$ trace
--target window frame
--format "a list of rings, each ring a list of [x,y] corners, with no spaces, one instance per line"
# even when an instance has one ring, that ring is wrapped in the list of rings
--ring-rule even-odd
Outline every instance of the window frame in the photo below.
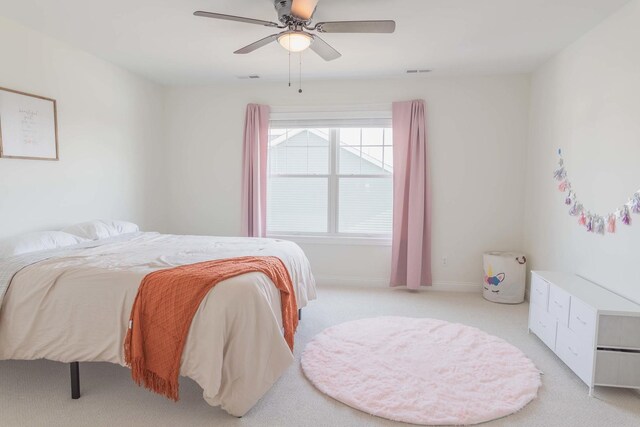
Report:
[[[348,126],[330,126],[329,131],[329,169],[327,174],[291,174],[271,173],[271,163],[269,159],[267,179],[276,178],[327,178],[327,199],[327,232],[306,232],[284,231],[271,232],[267,226],[267,237],[274,238],[281,238],[302,243],[331,244],[378,245],[387,246],[391,245],[391,233],[384,234],[378,233],[351,233],[339,232],[340,194],[339,187],[341,179],[359,178],[382,179],[390,180],[393,186],[393,172],[386,174],[340,174],[340,129]],[[317,127],[312,124],[302,124],[295,127],[297,129],[312,129]],[[380,125],[382,126],[358,126],[358,128],[379,128],[386,129],[390,126]],[[383,144],[379,147],[386,147],[383,135]],[[363,145],[361,140],[360,148],[368,145]],[[294,127],[286,127],[291,130]],[[390,143],[389,147],[394,146]]]

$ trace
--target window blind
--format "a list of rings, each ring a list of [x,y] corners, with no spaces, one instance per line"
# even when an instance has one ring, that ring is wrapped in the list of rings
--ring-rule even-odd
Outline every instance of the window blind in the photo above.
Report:
[[[391,128],[391,104],[379,104],[381,105],[359,106],[309,107],[272,107],[270,119],[270,126],[274,129],[313,128],[361,128],[365,127],[382,128]]]

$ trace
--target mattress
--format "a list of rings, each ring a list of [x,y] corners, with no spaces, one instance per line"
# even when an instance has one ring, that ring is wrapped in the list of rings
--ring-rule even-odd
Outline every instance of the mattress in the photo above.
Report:
[[[315,283],[308,260],[302,250],[295,243],[273,239],[165,235],[156,233],[133,233],[127,235],[12,259],[0,260],[0,360],[16,359],[23,360],[45,359],[62,362],[110,362],[124,365],[123,345],[131,309],[140,283],[144,276],[153,271],[204,261],[242,256],[277,256],[283,261],[291,276],[299,309],[316,298]],[[181,375],[190,377],[202,387],[204,399],[213,406],[220,406],[232,415],[240,416],[247,412],[273,384],[294,360],[282,333],[282,322],[279,292],[271,281],[262,273],[248,273],[222,282],[212,289],[202,302],[191,324],[181,363]]]

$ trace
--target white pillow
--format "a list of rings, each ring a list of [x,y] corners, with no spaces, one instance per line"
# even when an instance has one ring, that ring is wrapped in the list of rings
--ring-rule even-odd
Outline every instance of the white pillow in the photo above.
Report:
[[[78,236],[60,231],[45,231],[43,232],[35,232],[22,235],[0,241],[0,258],[9,257],[27,253],[63,247],[73,245],[83,242],[87,240]]]
[[[102,220],[107,224],[115,231],[116,235],[118,235],[137,232],[140,231],[139,227],[137,224],[125,221],[113,220]]]
[[[64,228],[62,231],[90,240],[94,240],[103,239],[123,234],[136,232],[140,230],[136,224],[124,221],[108,220],[94,220],[92,221],[77,224]]]

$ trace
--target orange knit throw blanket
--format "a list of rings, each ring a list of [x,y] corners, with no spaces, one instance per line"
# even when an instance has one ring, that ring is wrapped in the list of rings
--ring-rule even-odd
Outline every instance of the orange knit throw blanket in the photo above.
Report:
[[[143,280],[140,286],[132,308],[128,332],[124,342],[125,362],[132,369],[132,377],[136,383],[176,401],[179,396],[179,375],[182,353],[192,320],[201,302],[209,291],[221,281],[250,272],[260,272],[268,276],[280,291],[285,340],[293,352],[294,335],[298,322],[297,305],[292,282],[287,270],[282,261],[276,257],[240,257],[236,258],[203,262],[149,273]]]

